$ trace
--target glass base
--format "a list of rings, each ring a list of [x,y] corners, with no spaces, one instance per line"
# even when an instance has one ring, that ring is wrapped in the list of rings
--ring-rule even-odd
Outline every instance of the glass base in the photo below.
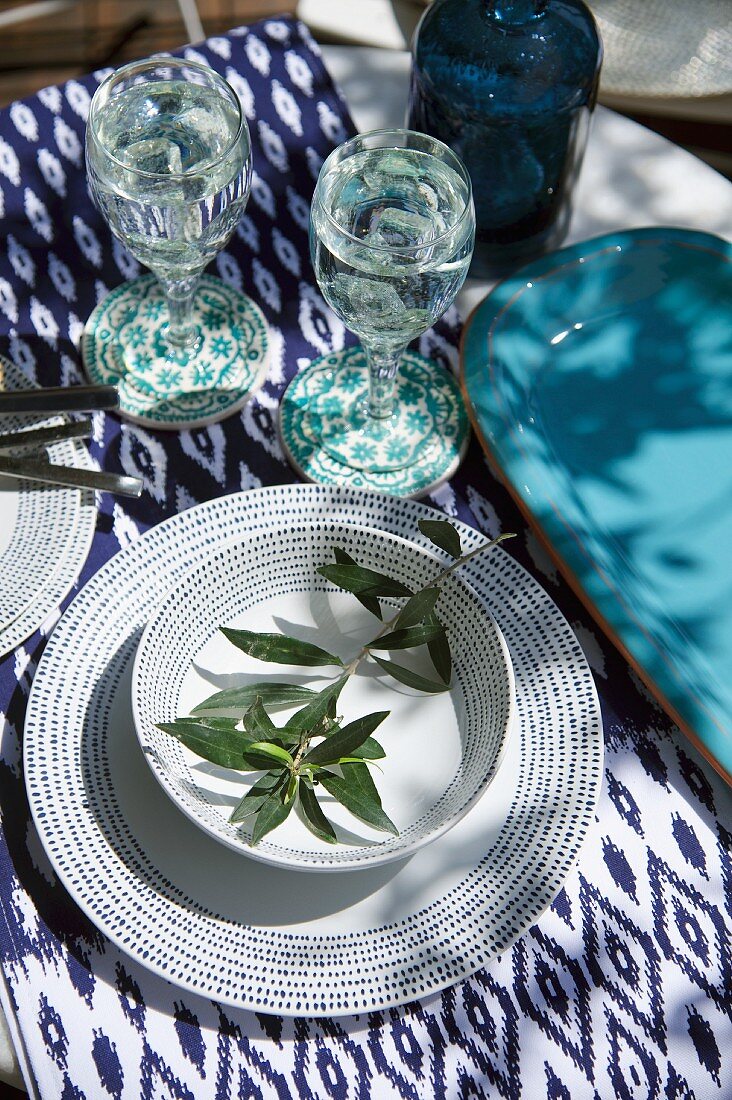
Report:
[[[457,383],[446,369],[412,352],[404,352],[395,383],[395,417],[375,422],[367,416],[368,372],[364,351],[358,346],[318,359],[297,374],[284,393],[280,407],[280,431],[287,458],[300,474],[309,481],[369,488],[403,496],[422,496],[455,472],[467,447],[469,426]]]
[[[267,324],[261,310],[247,297],[212,276],[201,276],[194,298],[193,311],[196,339],[188,348],[174,348],[166,339],[168,319],[163,290],[154,275],[147,275],[124,284],[110,293],[93,311],[84,330],[82,345],[83,362],[91,382],[117,384],[120,394],[120,413],[133,421],[159,428],[188,428],[214,422],[240,408],[263,378],[268,344]]]

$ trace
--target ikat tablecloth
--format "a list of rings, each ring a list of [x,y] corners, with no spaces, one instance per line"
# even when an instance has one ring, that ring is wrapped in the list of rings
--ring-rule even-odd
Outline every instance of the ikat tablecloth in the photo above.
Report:
[[[504,528],[521,531],[515,554],[547,587],[577,632],[597,679],[607,738],[605,782],[595,824],[576,868],[550,910],[515,946],[470,980],[403,1009],[338,1020],[287,1020],[228,1009],[178,990],[132,962],[87,922],[55,878],[30,821],[22,774],[23,719],[32,676],[59,614],[0,665],[1,756],[0,945],[4,974],[38,1092],[47,1100],[174,1098],[197,1100],[446,1098],[696,1100],[732,1097],[732,821],[730,792],[662,714],[634,675],[580,608],[473,444],[458,476],[431,496],[431,504],[494,535]],[[251,199],[234,239],[213,265],[221,279],[250,293],[263,307],[270,325],[271,353],[266,384],[242,412],[206,429],[166,433],[134,427],[111,415],[96,415],[92,452],[107,467],[143,476],[146,488],[140,502],[101,497],[96,537],[79,586],[119,548],[168,515],[221,493],[294,480],[279,447],[274,421],[281,389],[301,364],[352,341],[317,293],[306,249],[309,202],[321,160],[352,128],[306,29],[291,20],[273,19],[183,51],[223,72],[239,94],[250,125],[256,169]],[[42,385],[80,381],[79,337],[88,313],[110,289],[138,273],[138,265],[112,237],[89,201],[84,175],[83,134],[90,97],[103,72],[50,89],[0,112],[0,348]],[[453,312],[421,341],[421,350],[455,367],[458,321]]]

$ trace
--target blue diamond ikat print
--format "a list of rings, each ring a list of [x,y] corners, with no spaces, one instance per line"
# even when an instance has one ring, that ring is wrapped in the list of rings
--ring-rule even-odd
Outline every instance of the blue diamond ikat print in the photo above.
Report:
[[[22,729],[31,680],[53,621],[0,664],[0,801],[4,812],[0,850],[0,949],[8,985],[42,1100],[184,1100],[461,1100],[474,1097],[507,1100],[725,1100],[732,1095],[732,850],[730,794],[672,728],[562,583],[474,444],[455,478],[430,496],[434,506],[491,534],[516,529],[511,552],[543,582],[588,645],[603,706],[607,736],[606,779],[595,828],[564,888],[530,933],[468,981],[401,1009],[339,1019],[286,1019],[230,1010],[181,992],[134,963],[96,931],[70,901],[47,861],[29,819],[22,777]],[[211,269],[225,284],[251,296],[262,308],[269,330],[268,375],[254,400],[219,424],[167,434],[97,415],[90,452],[105,465],[145,478],[145,494],[133,503],[102,497],[94,544],[80,583],[154,522],[217,495],[292,480],[277,434],[277,409],[284,386],[301,366],[349,347],[352,341],[318,294],[309,264],[307,236],[310,197],[321,161],[353,128],[305,27],[285,18],[266,20],[185,51],[222,72],[236,89],[250,124],[256,169],[251,200],[233,239]],[[43,92],[0,113],[0,349],[42,385],[80,382],[78,345],[85,320],[109,292],[141,269],[109,233],[87,196],[83,164],[83,122],[101,72]],[[419,352],[454,370],[459,324],[454,310],[420,341]]]
[[[667,960],[674,962],[717,1006],[729,1009],[732,990],[732,977],[729,926],[722,914],[702,893],[683,881],[660,856],[649,852],[649,878],[654,892],[653,909],[657,942]]]
[[[516,966],[514,987],[520,1007],[585,1075],[590,1082],[593,1078],[593,1063],[591,1025],[589,1009],[589,984],[579,963],[568,956],[556,942],[543,934],[539,929],[533,929],[529,936],[524,937],[515,947],[514,956]]]
[[[610,903],[584,877],[580,875],[580,902],[583,914],[583,932],[587,954],[587,966],[595,986],[604,989],[616,1005],[631,1017],[634,1022],[664,1054],[668,1048],[661,993],[660,958],[650,933],[642,930],[620,909]]]

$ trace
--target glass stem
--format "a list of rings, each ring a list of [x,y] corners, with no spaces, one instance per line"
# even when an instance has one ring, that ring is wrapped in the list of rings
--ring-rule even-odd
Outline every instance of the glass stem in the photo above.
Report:
[[[162,282],[169,314],[169,322],[166,334],[167,341],[175,348],[187,348],[195,344],[198,337],[198,331],[192,320],[192,303],[198,279],[197,275],[178,280]]]
[[[385,349],[380,349],[364,346],[369,372],[369,396],[368,409],[370,417],[381,420],[389,417],[393,414],[394,402],[395,378],[401,356],[401,350]]]

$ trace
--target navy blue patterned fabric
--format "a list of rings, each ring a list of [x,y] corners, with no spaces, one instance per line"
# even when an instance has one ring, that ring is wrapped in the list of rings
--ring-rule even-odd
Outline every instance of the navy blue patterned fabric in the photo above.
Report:
[[[705,1099],[732,1096],[732,959],[732,826],[729,791],[680,736],[576,601],[473,443],[459,474],[431,496],[432,504],[492,535],[509,528],[521,533],[512,552],[546,585],[576,630],[598,681],[607,736],[606,781],[594,831],[552,909],[515,946],[468,981],[406,1008],[339,1020],[287,1020],[231,1010],[180,991],[133,963],[88,923],[56,879],[29,819],[21,766],[23,720],[31,679],[57,615],[23,646],[0,662],[0,801],[0,948],[7,984],[39,1090],[45,1098],[138,1098],[367,1100],[475,1097]],[[351,131],[351,122],[304,27],[279,18],[184,51],[226,74],[240,95],[251,129],[256,170],[251,200],[235,237],[213,266],[221,278],[251,294],[265,310],[273,341],[267,382],[244,411],[205,429],[170,434],[143,429],[97,413],[91,451],[106,467],[144,476],[146,489],[138,502],[102,496],[94,544],[78,585],[122,546],[165,517],[215,495],[294,479],[276,439],[275,420],[278,396],[299,365],[352,340],[319,298],[307,254],[308,206],[321,160]],[[84,120],[99,74],[39,94],[0,113],[0,349],[42,384],[71,383],[81,378],[78,344],[82,325],[101,296],[139,270],[134,260],[113,240],[88,198],[83,165]],[[454,311],[421,341],[421,350],[455,366],[458,320]]]

